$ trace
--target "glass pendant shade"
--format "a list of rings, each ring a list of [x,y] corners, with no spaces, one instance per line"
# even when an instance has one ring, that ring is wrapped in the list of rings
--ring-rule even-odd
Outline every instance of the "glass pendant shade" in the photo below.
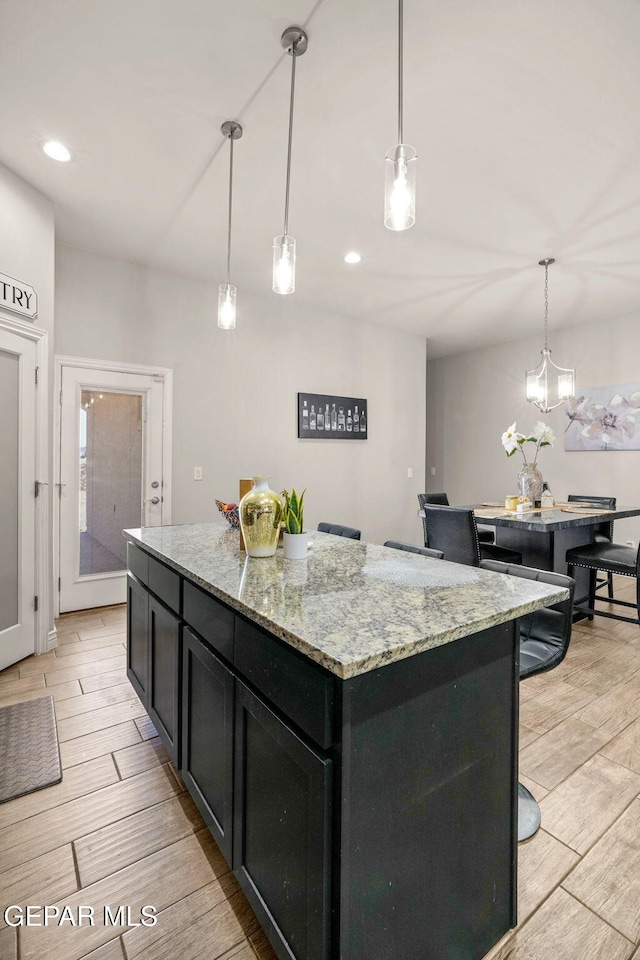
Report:
[[[385,196],[384,223],[387,228],[396,231],[401,231],[410,228],[415,222],[416,176],[416,165],[417,155],[415,150],[412,146],[405,144],[399,144],[388,151],[385,158]]]
[[[218,301],[218,327],[225,330],[235,329],[236,325],[236,287],[229,283],[224,283],[219,285]]]
[[[274,237],[273,248],[273,271],[272,288],[275,293],[286,295],[295,292],[295,277],[296,243],[294,238],[286,234]]]
[[[575,397],[575,369],[558,367],[551,359],[551,351],[545,347],[541,352],[542,358],[540,364],[534,369],[526,372],[526,399],[539,408],[543,413],[547,413],[562,403]]]

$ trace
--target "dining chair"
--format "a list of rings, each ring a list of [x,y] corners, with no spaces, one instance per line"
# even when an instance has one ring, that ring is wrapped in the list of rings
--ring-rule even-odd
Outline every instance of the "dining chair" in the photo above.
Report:
[[[450,506],[447,493],[424,493],[418,494],[418,498],[420,509],[420,513],[423,524],[425,547],[428,542],[425,517],[422,512],[423,507],[427,504]],[[495,539],[494,529],[488,525],[477,524],[478,540],[482,543],[493,543]]]
[[[412,544],[398,541],[388,540],[383,545],[383,546],[417,554],[435,559],[443,559],[443,551],[426,547],[422,547]]]
[[[346,526],[324,522],[319,522],[317,529],[318,531],[334,535],[357,540],[361,540],[361,531],[357,529]]]
[[[572,575],[576,567],[590,570],[589,591],[587,595],[576,600],[574,606],[576,611],[592,616],[599,616],[640,625],[640,550],[625,545],[607,542],[594,542],[569,549],[566,553],[568,573]],[[636,603],[610,597],[596,595],[597,586],[596,577],[599,571],[636,579]],[[603,610],[595,609],[596,601],[627,607],[635,609],[636,617],[629,617]]]
[[[588,496],[569,494],[567,498],[568,502],[581,502],[601,508],[616,510],[616,497]],[[613,543],[614,523],[612,520],[604,520],[594,526],[594,538],[595,542],[606,543]],[[610,571],[605,577],[596,580],[596,590],[606,585],[608,592],[609,599],[613,599],[613,575]]]
[[[493,544],[480,543],[477,533],[477,527],[473,510],[468,508],[428,504],[423,507],[428,538],[427,547],[443,551],[444,560],[475,566],[479,566],[481,559],[496,559],[507,563],[522,564],[522,556],[519,552]]]
[[[568,652],[571,635],[575,579],[563,574],[516,565],[507,564],[493,560],[482,560],[481,568],[508,575],[566,588],[570,591],[568,599],[522,616],[518,621],[519,637],[519,681],[558,667]],[[537,832],[541,821],[541,815],[539,805],[529,790],[519,781],[518,786],[518,842],[529,839]]]

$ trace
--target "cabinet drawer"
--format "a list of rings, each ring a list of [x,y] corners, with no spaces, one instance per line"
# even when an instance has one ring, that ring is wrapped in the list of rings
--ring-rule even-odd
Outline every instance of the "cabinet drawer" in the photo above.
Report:
[[[234,632],[234,613],[210,595],[185,580],[184,585],[184,620],[217,651],[223,655],[228,661],[233,662]]]
[[[320,746],[326,749],[332,744],[333,681],[329,675],[293,651],[289,650],[279,641],[238,615],[236,619],[234,661],[236,668],[279,709]]]
[[[127,546],[127,564],[130,571],[139,581],[146,585],[149,583],[149,556],[134,544],[128,541]]]
[[[179,575],[156,559],[148,556],[148,585],[150,589],[163,603],[177,614],[181,614],[181,602],[180,579]]]

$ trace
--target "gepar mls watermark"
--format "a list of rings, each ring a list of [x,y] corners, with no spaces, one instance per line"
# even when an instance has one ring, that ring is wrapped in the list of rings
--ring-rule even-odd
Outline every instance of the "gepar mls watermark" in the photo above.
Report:
[[[89,905],[66,906],[48,905],[10,905],[3,911],[3,921],[10,927],[29,927],[96,926],[97,922],[105,926],[124,926],[128,927],[153,926],[157,923],[157,909],[151,905],[143,905],[138,912],[128,905],[110,906],[106,905],[99,910]]]

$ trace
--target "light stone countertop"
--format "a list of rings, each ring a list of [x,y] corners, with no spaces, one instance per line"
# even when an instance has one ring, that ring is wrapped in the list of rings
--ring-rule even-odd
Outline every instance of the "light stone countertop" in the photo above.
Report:
[[[308,560],[285,561],[280,547],[273,558],[248,558],[238,547],[238,533],[224,522],[145,528],[124,531],[125,536],[181,574],[344,680],[466,636],[567,598],[567,590],[539,583],[318,532],[310,532]]]

